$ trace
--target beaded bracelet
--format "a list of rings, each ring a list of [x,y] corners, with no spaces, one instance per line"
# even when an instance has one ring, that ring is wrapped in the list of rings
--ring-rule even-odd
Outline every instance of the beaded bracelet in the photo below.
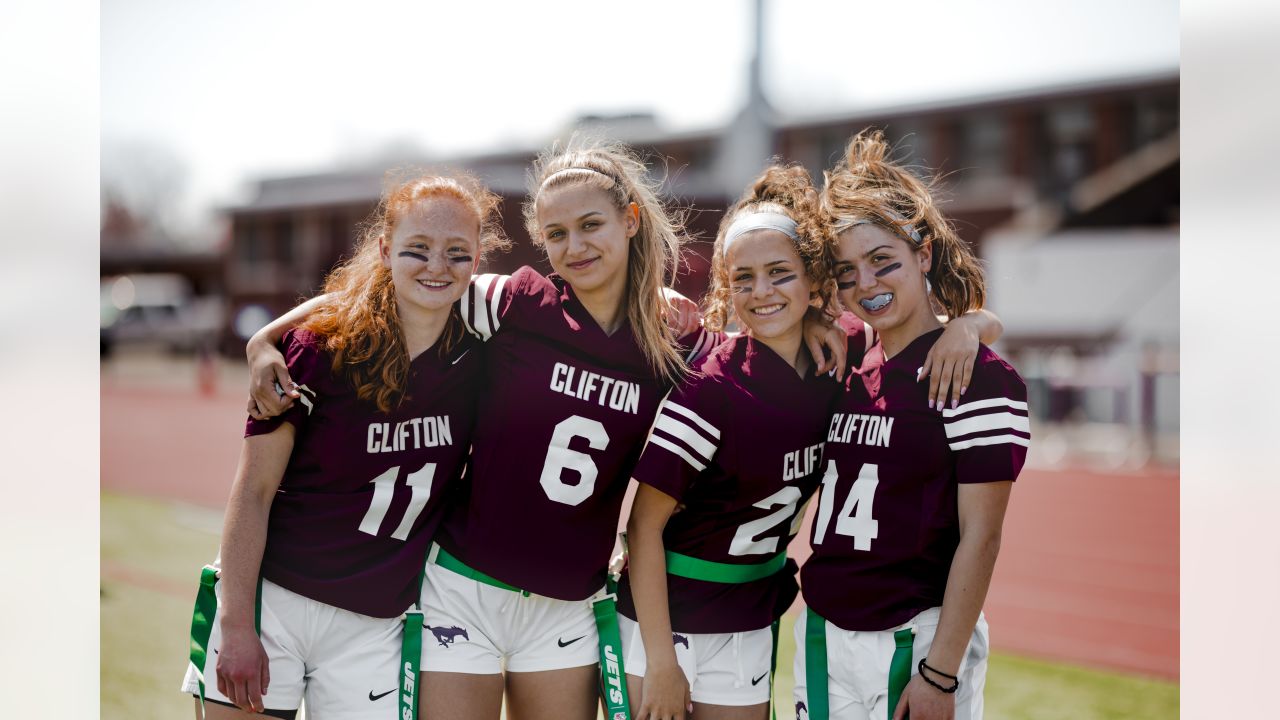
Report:
[[[958,689],[960,684],[957,676],[948,674],[937,669],[927,664],[926,659],[922,658],[918,664],[918,673],[925,681],[938,690],[944,693],[949,694],[955,693]],[[926,675],[925,670],[926,670],[951,680],[953,684],[949,687],[944,687]]]

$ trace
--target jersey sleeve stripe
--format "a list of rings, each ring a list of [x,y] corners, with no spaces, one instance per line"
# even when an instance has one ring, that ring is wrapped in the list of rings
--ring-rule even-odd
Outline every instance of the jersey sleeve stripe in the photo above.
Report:
[[[490,322],[489,299],[489,292],[494,280],[497,276],[493,274],[485,274],[474,278],[475,297],[474,320],[477,333],[482,339],[487,340],[493,335],[493,329]]]
[[[469,333],[478,336],[471,320],[472,314],[472,308],[476,291],[475,278],[473,277],[472,281],[469,285],[460,302],[460,313],[464,326]]]
[[[495,334],[500,326],[499,310],[502,306],[503,293],[505,285],[510,278],[510,275],[498,275],[492,285],[492,289],[487,300],[489,318],[491,323],[492,330]]]
[[[1009,434],[1007,435],[1001,435],[978,437],[960,441],[949,445],[951,450],[956,451],[978,446],[984,446],[1000,444],[1016,444],[1025,447],[1029,447],[1029,439],[1016,435]]]
[[[679,419],[664,413],[658,416],[654,426],[654,430],[660,430],[680,440],[705,460],[710,461],[717,448],[716,444],[709,441],[687,424]]]
[[[942,414],[944,418],[950,418],[978,410],[983,409],[1001,407],[1008,407],[1015,410],[1027,411],[1028,407],[1027,402],[1014,400],[1003,398],[989,398],[960,405],[954,409],[945,409]]]
[[[669,400],[662,405],[661,411],[669,410],[690,420],[691,420],[704,430],[710,435],[718,440],[720,436],[719,430],[692,411],[678,404]]]
[[[699,332],[697,340],[686,357],[686,362],[691,363],[700,357],[704,345],[707,343],[707,330],[703,329]]]
[[[1026,416],[1003,412],[1004,413],[986,414],[943,423],[948,438],[953,438],[978,432],[992,430],[1013,430],[1030,433],[1029,420]]]
[[[706,465],[699,462],[684,449],[677,445],[657,435],[651,435],[649,439],[649,443],[663,448],[673,453],[682,458],[691,466],[695,468],[700,472],[706,469]]]

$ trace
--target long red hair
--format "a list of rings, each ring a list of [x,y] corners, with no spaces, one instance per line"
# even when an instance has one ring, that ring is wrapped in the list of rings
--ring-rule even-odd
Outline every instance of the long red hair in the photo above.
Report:
[[[401,330],[391,273],[382,263],[378,249],[382,238],[391,236],[399,220],[420,201],[440,197],[456,198],[474,213],[479,230],[479,257],[496,248],[507,249],[511,245],[502,233],[499,218],[500,197],[488,190],[473,176],[463,173],[446,175],[424,174],[391,185],[370,218],[364,223],[353,255],[330,272],[324,286],[326,301],[300,326],[324,338],[325,346],[333,357],[332,372],[350,382],[362,400],[373,400],[382,412],[389,412],[403,400],[408,379],[409,357]],[[448,353],[462,337],[463,329],[456,306],[435,348],[443,355]]]

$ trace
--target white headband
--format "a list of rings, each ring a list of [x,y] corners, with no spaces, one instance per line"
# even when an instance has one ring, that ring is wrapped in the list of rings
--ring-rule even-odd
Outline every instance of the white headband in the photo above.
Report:
[[[918,245],[922,245],[923,241],[921,236],[913,224],[908,223],[906,218],[891,210],[886,209],[885,213],[897,223],[899,229],[912,239]],[[843,220],[835,224],[834,230],[838,233],[853,227],[866,224],[877,224],[874,219],[866,218],[854,218],[850,220]]]
[[[783,214],[774,212],[756,212],[741,215],[734,221],[726,232],[722,250],[727,254],[730,244],[743,235],[759,229],[771,229],[782,233],[794,240],[798,239],[796,229],[797,225],[795,221]]]

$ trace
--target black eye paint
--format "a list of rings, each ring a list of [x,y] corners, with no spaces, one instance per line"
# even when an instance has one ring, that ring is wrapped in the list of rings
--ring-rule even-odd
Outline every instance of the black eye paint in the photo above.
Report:
[[[750,286],[738,286],[730,288],[733,293],[738,294],[750,292],[751,288]]]
[[[838,289],[842,290],[846,290],[854,288],[857,284],[856,279],[851,281],[837,281],[837,285]]]
[[[889,273],[894,271],[902,267],[902,263],[894,263],[876,272],[875,274],[876,278],[883,277]]]
[[[399,252],[398,257],[407,257],[415,259],[424,263],[428,262],[428,258],[424,255],[407,250]]]
[[[794,274],[781,278],[772,282],[772,285],[776,287],[785,284],[797,279],[798,274]]]
[[[456,263],[469,263],[472,261],[472,257],[468,256],[452,256],[448,258],[449,262]]]

